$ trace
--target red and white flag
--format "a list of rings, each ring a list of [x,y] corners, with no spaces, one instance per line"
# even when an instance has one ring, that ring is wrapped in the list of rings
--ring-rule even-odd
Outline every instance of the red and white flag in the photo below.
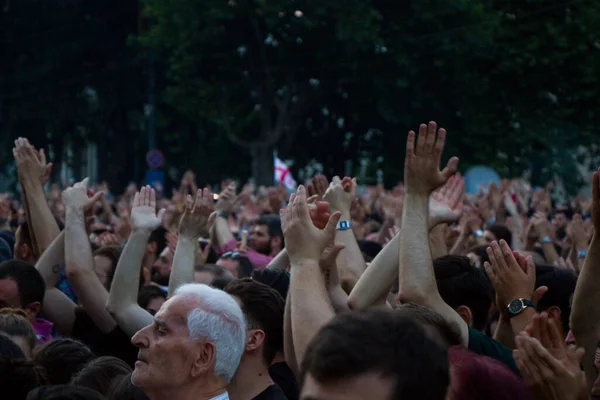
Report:
[[[274,164],[275,166],[274,175],[275,182],[284,184],[285,187],[290,190],[295,190],[297,186],[296,182],[293,178],[290,171],[288,166],[274,154]]]

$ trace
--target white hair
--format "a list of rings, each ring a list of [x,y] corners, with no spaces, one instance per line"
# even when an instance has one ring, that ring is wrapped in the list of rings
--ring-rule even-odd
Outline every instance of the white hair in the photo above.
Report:
[[[246,345],[246,321],[239,304],[228,294],[223,291],[201,284],[193,284],[181,285],[175,292],[175,296],[184,296],[199,301],[200,305],[189,313],[187,322],[191,339],[207,339],[214,343],[216,349],[215,376],[224,377],[229,384],[238,366]]]

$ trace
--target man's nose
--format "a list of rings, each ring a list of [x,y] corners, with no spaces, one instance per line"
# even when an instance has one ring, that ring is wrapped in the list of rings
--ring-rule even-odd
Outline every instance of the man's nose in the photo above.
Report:
[[[147,331],[148,327],[140,329],[132,338],[131,341],[133,345],[139,348],[147,348],[148,346],[148,339],[146,333],[146,329]]]

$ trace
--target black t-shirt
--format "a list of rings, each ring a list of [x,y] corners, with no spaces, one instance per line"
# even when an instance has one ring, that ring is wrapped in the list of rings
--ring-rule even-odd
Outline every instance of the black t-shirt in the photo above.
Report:
[[[287,400],[287,399],[283,391],[277,384],[273,384],[253,399],[254,400]]]
[[[77,307],[75,313],[75,319],[72,331],[72,337],[85,343],[98,356],[113,356],[121,359],[133,366],[137,359],[138,349],[131,344],[131,339],[118,327],[107,333],[103,333],[96,325],[83,308]]]
[[[468,348],[473,352],[493,358],[501,362],[516,374],[520,376],[520,372],[516,365],[512,351],[495,340],[469,327],[469,339]]]
[[[299,391],[296,380],[295,376],[291,370],[285,362],[277,362],[279,363],[272,364],[269,368],[269,373],[274,382],[280,387],[283,391],[285,395],[288,400],[298,400],[299,395]]]

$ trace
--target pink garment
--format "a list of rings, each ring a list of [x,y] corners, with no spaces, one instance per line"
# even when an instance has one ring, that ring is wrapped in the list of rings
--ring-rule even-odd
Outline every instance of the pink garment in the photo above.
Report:
[[[270,262],[274,257],[269,256],[259,253],[252,249],[248,249],[246,255],[252,264],[255,269],[264,269]],[[238,242],[234,239],[224,245],[218,253],[220,257],[224,252],[234,252]]]
[[[33,325],[34,329],[36,333],[37,343],[40,344],[45,343],[53,339],[52,334],[53,328],[53,324],[49,321],[41,319],[37,319]]]

